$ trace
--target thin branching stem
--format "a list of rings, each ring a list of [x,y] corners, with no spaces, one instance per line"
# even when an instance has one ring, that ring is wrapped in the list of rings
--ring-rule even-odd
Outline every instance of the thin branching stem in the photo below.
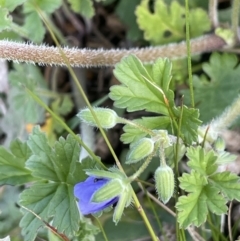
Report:
[[[173,59],[187,57],[187,49],[185,41],[179,43],[153,47],[126,49],[113,49],[107,50],[99,49],[93,50],[87,49],[67,48],[69,47],[59,49],[58,47],[50,47],[43,45],[40,46],[28,43],[20,43],[4,40],[0,40],[0,59],[5,59],[10,61],[21,62],[43,65],[52,65],[67,66],[66,60],[67,59],[71,67],[90,67],[113,66],[121,60],[125,56],[132,54],[136,55],[139,59],[145,63],[151,63],[160,57],[165,57]],[[220,37],[214,34],[210,34],[191,40],[191,54],[195,55],[206,52],[211,52],[215,50],[219,50],[226,46],[226,42]],[[66,56],[66,58],[62,56]]]
[[[189,84],[191,100],[191,105],[193,109],[195,105],[194,100],[193,83],[192,76],[192,72],[191,55],[190,38],[190,31],[189,8],[188,0],[185,0],[185,4],[186,26],[186,38],[187,52],[188,70]]]
[[[105,241],[109,241],[103,227],[101,222],[100,222],[99,218],[95,217],[96,222],[97,220],[98,226],[100,229],[102,233],[103,237]]]
[[[232,13],[231,17],[232,29],[234,33],[235,37],[235,41],[238,42],[239,42],[239,37],[240,39],[238,27],[239,23],[239,12],[240,4],[240,0],[233,0]]]
[[[233,238],[231,224],[231,216],[232,206],[232,202],[230,202],[228,213],[228,226],[229,240],[232,241],[233,241]]]

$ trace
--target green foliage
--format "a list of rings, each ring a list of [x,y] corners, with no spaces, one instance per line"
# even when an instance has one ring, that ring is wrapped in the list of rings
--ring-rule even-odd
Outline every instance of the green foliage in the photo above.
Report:
[[[191,225],[199,226],[205,222],[209,212],[219,215],[226,213],[227,209],[226,202],[235,199],[240,200],[240,188],[239,177],[235,174],[226,171],[221,173],[216,172],[217,170],[217,163],[216,165],[217,156],[215,156],[213,151],[206,151],[200,147],[190,147],[187,151],[187,156],[189,159],[188,165],[191,169],[191,174],[185,173],[179,179],[181,188],[190,194],[186,196],[184,195],[180,197],[176,206],[179,214],[178,217],[178,221],[183,229]]]
[[[4,147],[0,147],[0,174],[1,172],[0,179],[0,185],[6,184],[13,185],[20,185],[26,183],[27,183],[33,180],[30,170],[25,167],[25,163],[27,160],[31,155],[31,151],[27,145],[26,143],[22,143],[20,140],[16,140],[12,142],[10,147],[10,151],[7,151]]]
[[[141,0],[135,0],[127,1],[121,0],[123,1],[119,1],[119,3],[116,9],[116,12],[119,17],[123,23],[127,26],[128,29],[127,34],[127,38],[133,41],[136,41],[143,38],[142,33],[142,32],[139,28],[136,21],[136,17],[135,14],[133,14],[136,8],[136,6],[140,4]]]
[[[70,236],[74,234],[78,231],[80,218],[73,193],[73,185],[84,179],[86,177],[79,162],[77,164],[80,148],[73,136],[68,136],[67,139],[61,138],[55,144],[52,149],[49,145],[47,139],[44,133],[40,132],[40,129],[36,127],[31,134],[27,143],[32,152],[32,154],[26,163],[26,167],[31,171],[32,175],[35,179],[35,183],[21,194],[19,203],[41,217],[44,221],[48,222],[52,219],[52,225],[58,228],[58,231]],[[20,224],[23,229],[23,235],[25,236],[25,240],[34,240],[40,227],[45,224],[30,212],[25,212]]]
[[[55,112],[54,113],[60,116],[64,116],[68,114],[72,109],[73,107],[73,103],[70,97],[66,95],[61,98],[62,97],[60,97],[53,101],[51,105],[51,109]],[[52,122],[52,126],[55,131],[59,133],[63,131],[63,128],[56,119],[53,118]]]
[[[19,195],[22,190],[22,187],[17,187],[9,186],[5,185],[7,186],[1,186],[0,191],[0,232],[1,238],[6,236],[10,234],[18,224],[22,216],[19,207],[15,206],[18,201]]]
[[[36,12],[32,12],[26,15],[24,24],[22,28],[26,33],[29,39],[31,39],[32,42],[39,43],[43,41],[44,36],[46,32],[45,28],[42,21],[39,17],[38,13]],[[36,30],[37,28],[37,32]]]
[[[196,106],[199,108],[201,114],[200,117],[203,122],[209,122],[213,118],[219,116],[226,107],[229,106],[239,93],[239,88],[236,87],[239,78],[240,72],[240,65],[238,65],[238,60],[236,55],[230,54],[226,54],[212,53],[209,63],[203,64],[203,69],[206,74],[199,77],[195,75],[193,80],[194,88],[194,94]],[[190,101],[189,94],[189,89],[183,92],[186,96],[185,101],[188,105]]]
[[[24,87],[26,87],[32,91],[38,96],[45,102],[47,102],[47,97],[41,97],[41,90],[43,93],[46,88],[46,84],[44,79],[40,71],[36,66],[25,64],[20,65],[14,64],[14,70],[11,71],[9,75],[9,79],[12,86],[9,98],[9,103],[22,114],[22,118],[25,122],[36,123],[44,120],[44,112],[43,108],[38,105],[25,91]]]
[[[167,98],[173,101],[173,92],[169,89],[169,85],[171,78],[171,64],[169,60],[165,59],[166,60],[160,59],[155,62],[152,67],[151,73],[146,69],[139,59],[132,55],[123,59],[121,62],[116,65],[114,72],[115,77],[124,85],[119,86],[115,86],[111,87],[110,92],[110,98],[114,100],[115,107],[122,108],[126,108],[130,112],[134,111],[143,110],[168,115],[168,110],[164,100],[163,92]],[[152,86],[153,85],[146,80],[148,80],[155,84],[162,89],[162,93],[157,89]]]
[[[0,31],[3,31],[5,29],[10,29],[23,37],[27,38],[32,41],[36,43],[42,43],[46,30],[44,26],[40,17],[37,12],[37,7],[45,13],[49,14],[53,13],[56,9],[60,7],[62,3],[62,0],[54,0],[50,1],[46,0],[10,0],[6,1],[2,0],[0,3],[1,8],[0,9],[1,24],[0,25]],[[23,11],[24,17],[23,15],[24,23],[22,26],[12,21],[11,13],[14,9],[22,4]]]
[[[149,129],[165,129],[169,130],[171,129],[171,125],[170,118],[168,117],[161,116],[159,117],[143,117],[140,119],[135,119],[134,122],[145,127]],[[128,124],[123,127],[124,132],[121,136],[121,141],[126,144],[137,142],[140,139],[146,136],[148,134],[139,129],[134,127]]]
[[[2,31],[6,29],[9,29],[11,26],[12,20],[10,16],[9,18],[8,11],[8,10],[4,8],[0,8],[0,20],[1,18],[0,25],[0,31]]]
[[[185,39],[185,30],[184,32],[185,24],[185,8],[180,5],[177,1],[172,1],[169,7],[165,4],[164,0],[156,0],[154,6],[154,14],[149,9],[149,0],[142,0],[141,4],[136,9],[137,22],[140,28],[144,31],[144,35],[145,39],[149,41],[154,45],[163,44],[167,43],[174,42]],[[200,35],[210,30],[211,25],[207,14],[204,10],[199,8],[194,8],[196,9],[190,10],[189,17],[189,22],[191,23],[190,34],[191,37],[195,37]]]
[[[199,114],[198,110],[185,107],[181,108],[174,105],[174,93],[169,87],[171,79],[171,74],[172,66],[170,61],[166,59],[159,59],[154,62],[152,66],[145,67],[137,57],[133,56],[128,56],[115,66],[114,74],[118,80],[123,84],[119,86],[111,86],[109,97],[114,100],[114,105],[119,108],[126,108],[128,112],[143,110],[160,114],[165,115],[164,117],[160,116],[157,120],[155,117],[143,119],[139,122],[142,124],[146,124],[146,127],[155,128],[157,129],[161,127],[166,128],[171,132],[174,130],[175,134],[178,132],[178,123],[182,117],[181,132],[185,142],[191,144],[192,142],[197,140],[197,131],[198,127],[201,123],[198,118]],[[130,126],[126,126],[124,129],[126,133],[120,139],[126,143],[128,143],[139,140],[141,138],[146,135],[140,130],[134,130]],[[171,124],[175,121],[174,125]]]
[[[12,11],[18,6],[26,2],[28,0],[0,0],[0,7],[2,8],[6,8],[10,11]]]
[[[27,15],[25,15],[25,23],[23,27],[23,28],[27,33],[28,38],[32,41],[37,43],[41,43],[43,40],[46,30],[44,26],[40,17],[37,12],[37,8],[41,9],[44,13],[49,14],[53,13],[56,9],[60,7],[62,3],[62,0],[54,0],[50,1],[46,0],[29,0],[24,4],[23,8],[23,12]]]
[[[28,0],[24,5],[24,13],[31,13],[36,11],[36,6],[42,10],[44,12],[50,14],[52,13],[61,6],[62,2],[62,0],[50,0],[52,1],[46,0]]]
[[[94,15],[94,10],[92,0],[68,0],[69,4],[70,4],[71,8],[73,11],[82,15],[85,17],[90,18]]]

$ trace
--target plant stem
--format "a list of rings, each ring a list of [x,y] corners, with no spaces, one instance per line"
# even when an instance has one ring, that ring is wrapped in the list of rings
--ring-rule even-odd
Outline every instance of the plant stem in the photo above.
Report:
[[[186,24],[186,39],[187,51],[188,69],[189,84],[191,100],[191,105],[193,109],[195,105],[194,100],[193,84],[192,73],[191,55],[190,38],[190,26],[189,21],[190,23],[189,16],[189,11],[188,0],[185,0],[185,6]]]
[[[97,221],[99,228],[100,228],[105,241],[108,241],[108,239],[105,232],[101,222],[100,221],[96,216],[95,219]]]
[[[232,12],[231,17],[232,29],[234,33],[235,37],[235,41],[238,42],[239,42],[239,36],[240,38],[238,29],[239,21],[239,12],[240,4],[240,0],[233,0]]]
[[[40,105],[55,119],[60,123],[63,128],[77,140],[80,145],[86,149],[91,157],[97,162],[105,169],[106,169],[105,167],[96,155],[82,142],[81,138],[74,133],[61,118],[52,111],[42,100],[29,89],[26,86],[25,88],[26,92]]]
[[[32,63],[32,64],[36,63],[40,65],[54,65],[67,66],[66,59],[72,67],[88,67],[113,66],[121,60],[125,56],[132,54],[136,55],[139,59],[145,63],[151,63],[160,57],[175,58],[181,58],[186,57],[187,50],[185,41],[179,43],[166,45],[155,47],[140,48],[116,50],[117,49],[105,50],[94,50],[70,48],[62,48],[62,55],[58,47],[48,47],[44,45],[36,46],[38,45],[23,43],[17,43],[12,41],[2,40],[0,42],[0,59],[6,59],[11,61]],[[195,55],[206,52],[211,52],[214,50],[218,50],[226,46],[226,42],[220,37],[214,34],[210,34],[191,40],[191,53]],[[63,53],[67,57],[63,58]]]
[[[144,221],[146,226],[153,241],[161,241],[155,234],[149,221],[146,215],[144,210],[141,205],[135,193],[132,188],[132,193],[134,201],[135,206],[140,214],[143,220]]]
[[[233,202],[231,201],[229,206],[228,215],[228,226],[229,240],[232,241],[233,241],[232,229],[231,226],[232,228],[231,223],[231,216],[232,218],[231,214],[232,210],[232,206]]]

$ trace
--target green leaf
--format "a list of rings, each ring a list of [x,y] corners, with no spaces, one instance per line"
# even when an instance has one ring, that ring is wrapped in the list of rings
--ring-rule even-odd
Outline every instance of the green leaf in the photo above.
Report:
[[[191,173],[192,174],[184,173],[182,177],[179,178],[180,184],[180,188],[189,192],[193,192],[201,190],[202,188],[208,184],[207,178],[203,176],[199,173],[193,170]]]
[[[240,201],[240,182],[239,184],[240,179],[236,174],[226,171],[227,172],[217,173],[215,174],[210,177],[211,184],[218,188],[228,199],[232,201],[234,199]]]
[[[230,54],[226,54],[213,53],[210,58],[209,63],[203,64],[203,69],[206,74],[200,77],[194,76],[194,94],[196,106],[201,112],[200,119],[205,123],[222,114],[223,110],[228,106],[232,104],[233,100],[238,96],[239,92],[238,84],[238,80],[240,73],[240,65],[238,65],[238,59],[236,55]],[[185,103],[188,104],[190,103],[190,92],[187,90],[183,92],[185,96]],[[210,80],[206,79],[209,77]]]
[[[11,233],[12,233],[12,231],[18,227],[18,224],[22,216],[19,207],[17,207],[16,203],[18,203],[19,195],[22,191],[22,187],[11,186],[9,185],[4,185],[6,186],[1,186],[0,205],[0,231],[1,237],[3,237]]]
[[[239,200],[240,196],[240,185],[238,176],[229,172],[215,173],[217,169],[216,163],[217,159],[213,151],[206,151],[201,147],[194,148],[193,146],[187,149],[187,156],[190,160],[187,165],[192,168],[192,169],[190,174],[183,174],[183,176],[179,178],[181,188],[190,193],[186,196],[180,197],[176,206],[179,212],[178,221],[181,227],[185,228],[192,224],[199,226],[204,222],[209,211],[218,215],[220,215],[227,212],[226,201],[235,199]]]
[[[31,99],[33,98],[26,93],[23,87],[24,86],[28,88],[32,91],[39,97],[45,102],[47,102],[47,97],[40,97],[41,91],[47,88],[45,81],[40,71],[37,67],[33,65],[23,64],[20,65],[14,64],[14,70],[11,71],[9,75],[9,79],[12,86],[11,86],[9,99],[9,103],[17,109],[22,115],[22,119],[26,122],[35,123],[42,122],[45,118],[45,113],[44,109],[37,104],[35,100]]]
[[[178,222],[180,223],[180,227],[183,228],[187,228],[190,224],[195,226],[199,226],[206,221],[206,219],[208,212],[206,202],[206,197],[205,195],[201,195],[201,192],[194,192],[196,193],[192,193],[187,196],[181,196],[178,200],[176,207],[178,211]]]
[[[71,112],[73,107],[74,107],[73,101],[71,100],[70,96],[66,95],[65,95],[61,97],[60,97],[53,102],[52,105],[52,109],[54,112],[64,116],[65,115],[66,115],[70,112]]]
[[[161,116],[159,117],[143,117],[140,119],[136,119],[133,121],[149,129],[166,129],[171,130],[171,125],[170,118],[168,117]],[[146,136],[147,136],[147,134],[141,130],[134,127],[130,125],[125,125],[123,128],[124,132],[126,132],[121,135],[121,141],[126,144],[133,143]]]
[[[208,212],[210,211],[219,215],[227,212],[226,200],[219,194],[217,189],[208,185],[207,184],[204,188],[188,195],[189,196],[181,196],[178,201],[176,205],[178,212],[178,220],[181,228],[186,228],[191,225],[199,226],[205,222],[207,217]]]
[[[9,15],[9,13],[7,9],[5,8],[0,8],[0,20],[1,18],[0,25],[0,32],[6,29],[10,29],[11,27],[12,22],[12,18]]]
[[[1,0],[0,3],[0,8],[4,8],[4,7],[8,9],[11,12],[18,6],[26,2],[28,0]],[[2,18],[1,19],[2,21]]]
[[[52,102],[51,107],[51,108],[55,114],[60,115],[58,116],[63,116],[69,113],[73,108],[73,102],[69,96],[65,95],[62,97],[60,97],[56,99],[56,100]],[[52,121],[52,125],[55,131],[59,133],[63,131],[63,128],[61,124],[57,120],[53,118]]]
[[[24,5],[24,13],[27,13],[36,12],[36,7],[34,6],[38,6],[43,12],[50,14],[52,13],[61,6],[62,2],[62,0],[50,0],[52,1],[46,0],[28,0]]]
[[[168,7],[163,0],[156,0],[154,6],[154,10],[153,14],[149,9],[149,0],[142,0],[141,4],[137,7],[136,11],[137,21],[139,28],[143,30],[145,39],[149,41],[154,45],[163,44],[167,43],[174,42],[185,39],[185,8],[180,5],[177,1],[172,1]],[[191,37],[195,37],[200,35],[207,31],[209,31],[211,27],[210,21],[206,11],[197,7],[196,9],[190,10],[189,14],[190,24],[191,22],[190,35]]]
[[[91,18],[94,14],[94,11],[93,4],[91,0],[68,0],[69,3],[71,8],[73,11],[82,15],[87,18]]]
[[[166,96],[170,103],[173,103],[174,96],[172,91],[168,89],[171,78],[170,74],[171,70],[171,63],[166,59],[158,59],[153,65],[151,71],[147,70],[138,58],[132,55],[124,58],[117,64],[114,71],[115,77],[123,84],[120,86],[111,86],[109,97],[114,100],[114,106],[121,108],[126,108],[129,112],[133,111],[142,110],[168,115],[168,110],[164,98],[163,93]]]
[[[73,186],[65,183],[37,183],[30,188],[26,190],[21,194],[20,199],[20,204],[25,207],[32,211],[41,217],[45,221],[49,222],[49,219],[53,219],[51,225],[57,228],[58,232],[63,233],[67,236],[72,236],[78,231],[79,227],[79,219],[80,221],[79,213],[73,193]],[[44,225],[44,223],[31,213],[29,212],[25,214],[20,223],[20,226],[23,228],[22,233],[25,237],[25,241],[30,241],[34,240],[37,235],[37,232],[40,227]]]
[[[136,6],[140,4],[141,0],[132,0],[130,1],[120,1],[116,9],[116,12],[120,19],[122,23],[124,23],[127,27],[127,38],[133,41],[135,41],[143,39],[143,35],[141,30],[139,28],[136,21],[136,16],[132,13],[135,11],[136,7]],[[128,11],[125,10],[128,9]]]
[[[176,108],[178,109],[173,109],[174,111],[175,117],[177,117],[179,119],[181,115],[181,110],[182,112],[183,111],[182,115],[181,130],[182,135],[183,133],[184,140],[187,144],[191,145],[193,142],[197,142],[198,140],[198,129],[201,123],[201,122],[199,119],[199,110],[197,109],[189,108],[184,105],[182,110],[181,107]],[[180,121],[178,120],[177,120],[178,122]],[[176,132],[177,134],[177,129]]]
[[[28,145],[32,151],[33,155],[29,159],[26,165],[32,172],[33,177],[34,176],[45,180],[49,180],[57,182],[62,182],[70,184],[75,184],[79,177],[84,178],[85,176],[84,172],[82,171],[76,163],[80,152],[80,148],[78,144],[74,138],[69,135],[66,140],[61,137],[58,142],[55,143],[53,151],[49,145],[45,133],[41,132],[39,127],[35,127],[33,130],[31,135],[29,136]],[[78,168],[77,175],[75,168]]]
[[[43,40],[44,36],[46,32],[45,28],[37,12],[33,12],[31,13],[26,15],[25,20],[25,22],[22,28],[27,34],[29,39],[33,42],[37,43],[41,43]]]
[[[187,154],[186,154],[189,160],[189,161],[187,164],[190,168],[202,174],[203,175],[207,175],[205,176],[212,175],[217,169],[216,161],[217,159],[217,155],[216,157],[213,151],[205,151],[202,147],[198,146],[199,147],[189,147],[187,150]]]
[[[26,143],[22,143],[20,140],[16,140],[11,143],[10,150],[11,152],[7,151],[4,147],[0,147],[0,185],[6,184],[11,185],[19,185],[33,181],[34,179],[32,176],[30,171],[26,168],[25,167],[25,163],[31,155],[31,151],[27,145]]]
[[[21,194],[20,200],[20,204],[32,211],[43,219],[44,221],[48,222],[52,221],[51,225],[57,228],[58,232],[63,233],[68,236],[72,236],[78,231],[80,218],[79,213],[73,193],[73,186],[79,182],[86,178],[86,176],[81,165],[78,161],[80,148],[75,138],[70,135],[65,139],[61,137],[52,149],[47,142],[45,134],[41,132],[39,127],[35,127],[27,142],[33,154],[26,163],[26,165],[31,171],[33,176],[37,177],[40,180]],[[23,229],[23,233],[27,241],[34,240],[40,227],[45,224],[30,212],[26,212],[20,224]]]

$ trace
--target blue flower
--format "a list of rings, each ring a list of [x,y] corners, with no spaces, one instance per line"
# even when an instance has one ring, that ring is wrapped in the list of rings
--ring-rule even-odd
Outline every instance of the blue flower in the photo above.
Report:
[[[83,215],[92,214],[99,212],[108,207],[118,202],[119,198],[120,197],[115,197],[102,202],[96,203],[97,202],[92,202],[92,198],[95,192],[105,185],[107,183],[111,180],[110,179],[104,178],[97,178],[93,176],[89,176],[84,182],[77,183],[74,187],[74,194],[75,196],[78,200],[78,204],[80,211]]]

